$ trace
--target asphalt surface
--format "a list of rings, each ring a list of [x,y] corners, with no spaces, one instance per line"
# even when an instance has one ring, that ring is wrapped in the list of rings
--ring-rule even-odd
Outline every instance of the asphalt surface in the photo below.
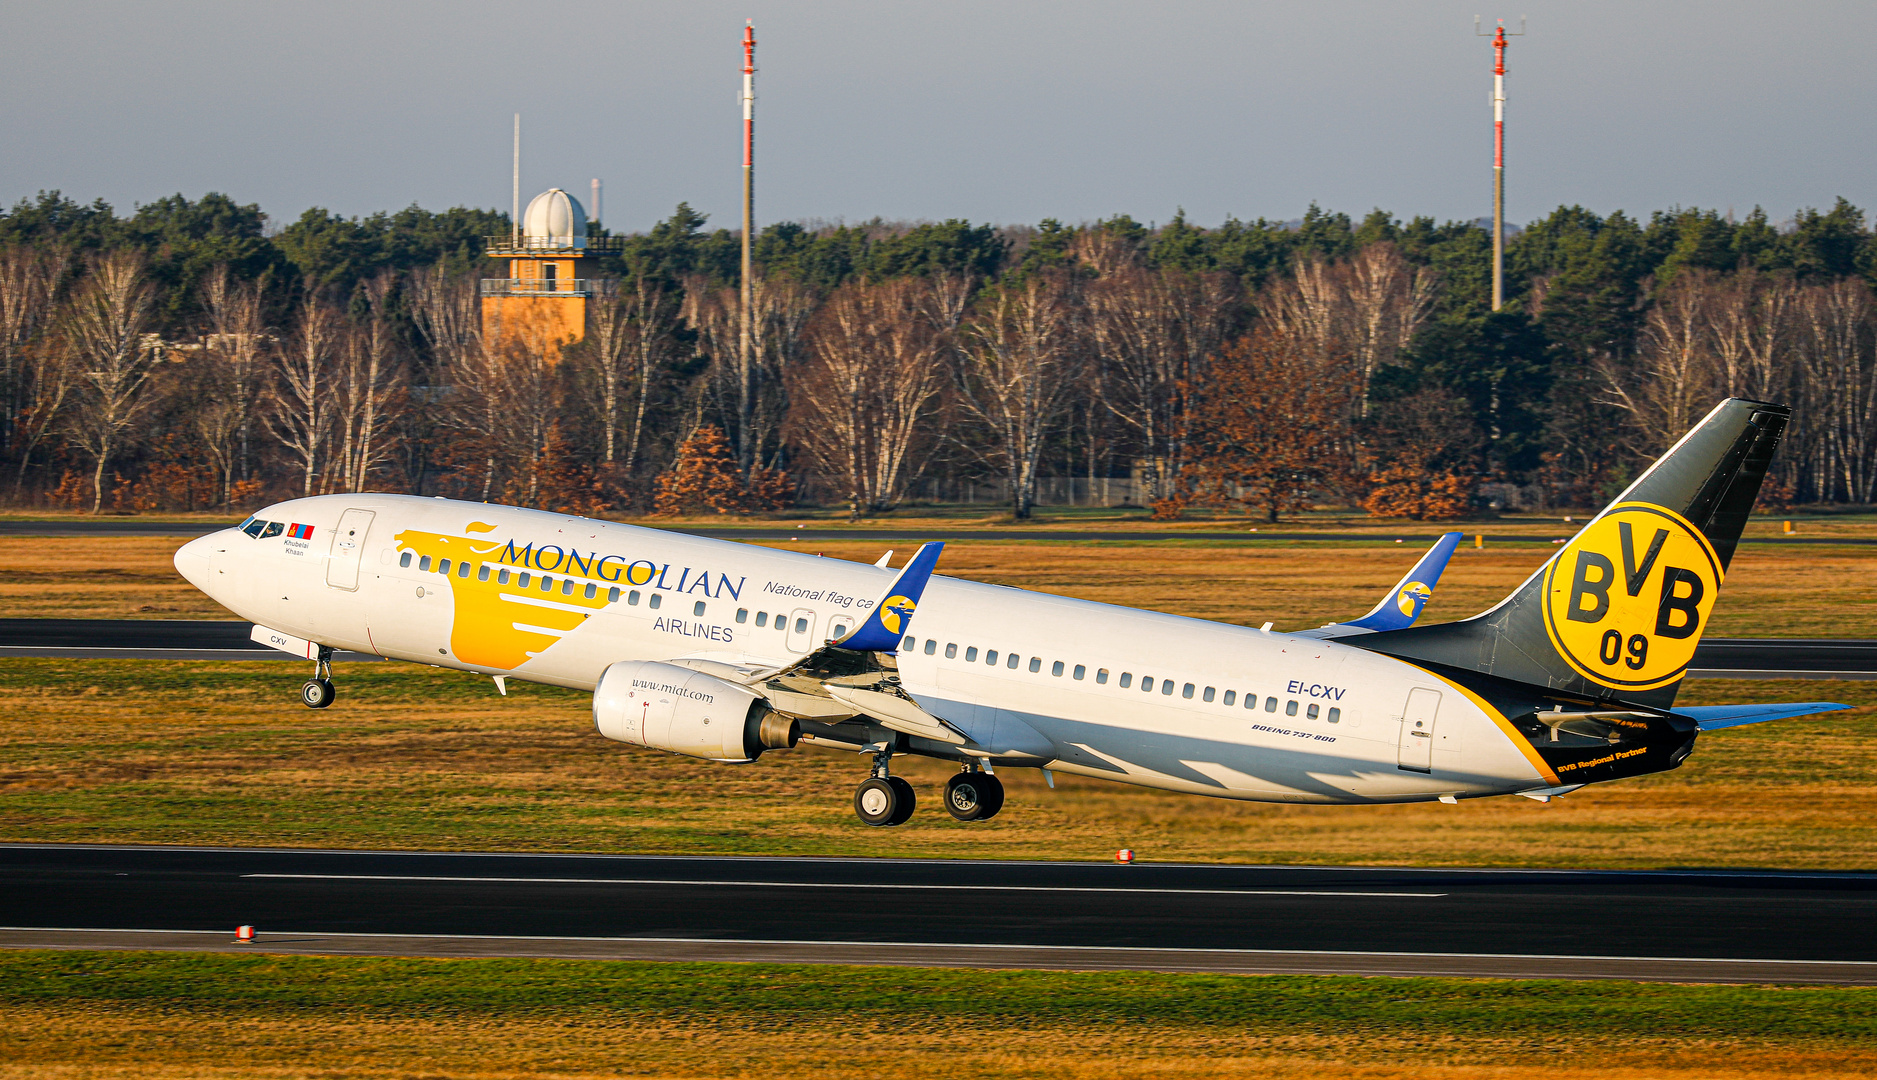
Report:
[[[1000,966],[1510,975],[1877,984],[1877,875],[1843,873],[1482,871],[938,861],[388,853],[187,848],[0,845],[0,947],[238,948],[434,955],[546,955]],[[258,928],[259,946],[235,946],[232,930],[243,923]]]
[[[304,660],[250,641],[250,623],[225,621],[0,619],[0,655],[75,658],[124,658]],[[1853,639],[1707,639],[1698,647],[1691,673],[1694,677],[1877,679],[1877,641]],[[369,654],[341,652],[334,658],[343,661],[378,659]]]
[[[1441,531],[1367,532],[1253,532],[1250,527],[1232,531],[1182,532],[1152,530],[1126,531],[1062,531],[1050,529],[934,529],[726,527],[666,530],[691,535],[721,539],[778,541],[795,540],[863,541],[893,543],[981,541],[1056,541],[1079,542],[1112,541],[1311,541],[1432,544]],[[86,520],[82,521],[0,521],[0,536],[91,537],[197,537],[237,523],[169,522],[134,520]],[[1809,536],[1742,538],[1745,544],[1800,545],[1877,545],[1877,538],[1842,538]],[[1513,543],[1548,545],[1575,532],[1579,525],[1561,525],[1557,536],[1483,534],[1488,544]]]

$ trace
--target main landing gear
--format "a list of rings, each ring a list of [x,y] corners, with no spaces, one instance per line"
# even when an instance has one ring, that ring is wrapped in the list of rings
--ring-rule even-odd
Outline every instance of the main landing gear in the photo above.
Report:
[[[910,783],[900,777],[890,775],[887,770],[890,753],[882,752],[875,755],[873,775],[859,785],[854,800],[855,813],[867,825],[879,827],[898,826],[912,817],[916,804],[916,795]],[[949,779],[946,785],[944,798],[947,811],[957,820],[963,822],[988,820],[997,814],[1004,802],[1004,788],[995,776],[973,765]]]
[[[302,685],[301,696],[303,704],[312,709],[322,709],[331,705],[336,698],[336,690],[332,681],[330,661],[332,649],[322,645],[315,661],[315,670],[314,677]]]

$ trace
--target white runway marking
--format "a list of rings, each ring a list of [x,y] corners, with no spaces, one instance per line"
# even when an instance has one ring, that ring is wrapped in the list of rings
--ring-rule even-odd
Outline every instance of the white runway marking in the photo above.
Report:
[[[669,879],[534,878],[479,876],[371,875],[265,873],[241,875],[245,879],[388,881],[454,883],[553,884],[594,884],[617,885],[867,889],[957,891],[990,891],[1060,893],[1108,893],[1237,896],[1305,896],[1330,897],[1427,898],[1445,897],[1447,893],[1339,890],[1198,889],[894,883],[888,884],[773,881]]]

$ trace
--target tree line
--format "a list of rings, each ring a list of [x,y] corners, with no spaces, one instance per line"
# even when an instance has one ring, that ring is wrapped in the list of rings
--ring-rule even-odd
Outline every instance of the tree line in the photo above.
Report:
[[[365,489],[448,495],[591,513],[765,510],[797,503],[846,506],[854,516],[894,509],[934,480],[992,482],[1025,518],[1045,477],[1135,477],[1138,499],[1165,518],[1210,505],[1276,517],[1326,502],[1428,520],[1499,508],[1588,506],[1610,496],[1724,394],[1793,403],[1797,415],[1765,496],[1774,503],[1877,503],[1877,237],[1847,201],[1776,224],[1762,211],[1663,210],[1643,220],[1566,206],[1518,231],[1507,246],[1507,305],[1489,311],[1490,238],[1479,223],[1310,210],[1298,221],[1142,224],[1129,218],[1002,227],[964,222],[776,223],[757,235],[751,356],[740,352],[739,236],[681,204],[670,218],[610,245],[594,272],[618,287],[589,301],[585,340],[564,348],[524,314],[485,328],[477,279],[507,274],[482,255],[483,237],[508,231],[506,215],[462,208],[345,218],[316,208],[275,231],[258,208],[215,194],[164,199],[124,216],[47,192],[0,215],[0,443],[10,502],[104,510],[245,509],[261,499]]]

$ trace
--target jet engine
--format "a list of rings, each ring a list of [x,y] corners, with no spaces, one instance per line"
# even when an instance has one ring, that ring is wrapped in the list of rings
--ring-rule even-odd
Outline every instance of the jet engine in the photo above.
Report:
[[[774,713],[760,693],[746,686],[685,667],[657,662],[625,661],[607,666],[594,691],[593,712],[597,730],[608,739],[711,760],[740,763],[755,760],[764,750],[795,747],[801,735],[800,721]]]

